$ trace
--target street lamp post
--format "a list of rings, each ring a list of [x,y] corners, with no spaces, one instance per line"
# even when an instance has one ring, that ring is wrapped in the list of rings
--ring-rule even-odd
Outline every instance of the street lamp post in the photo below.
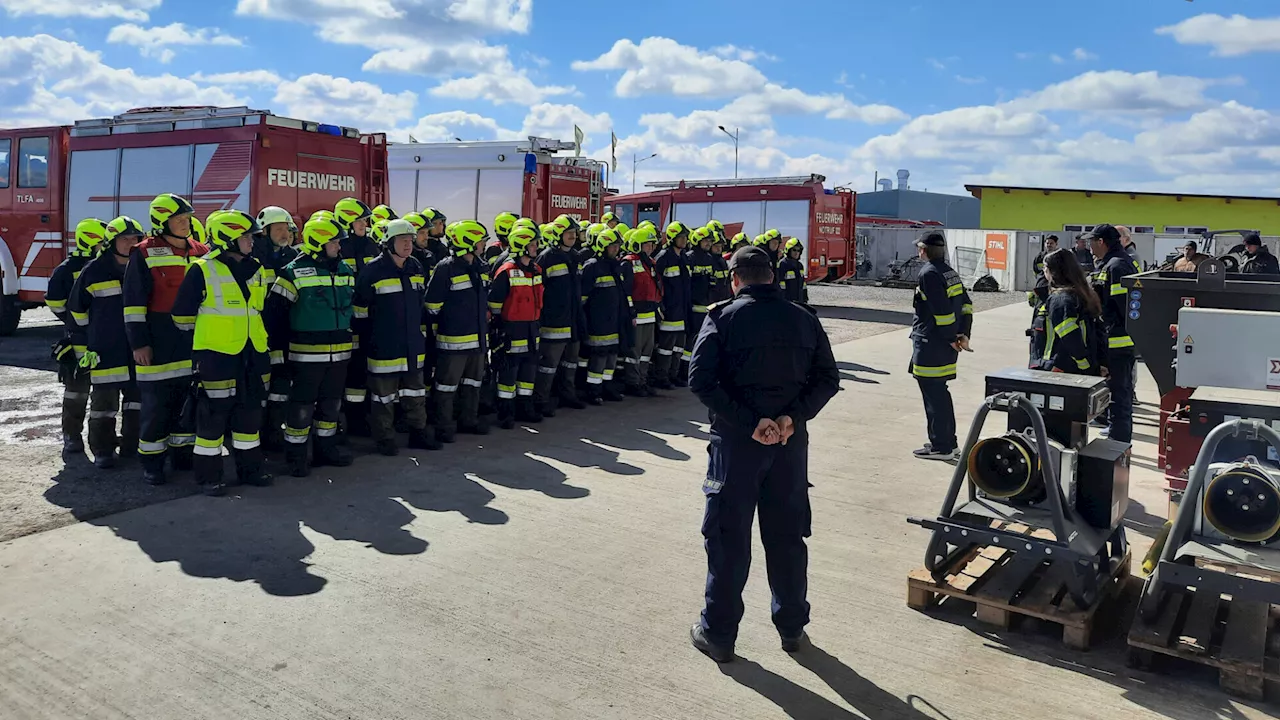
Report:
[[[633,153],[633,160],[632,193],[636,193],[636,171],[639,164],[650,159],[657,157],[657,153],[654,153],[644,158],[637,158],[636,154]]]
[[[725,126],[721,125],[717,127],[733,140],[735,151],[735,161],[734,178],[738,179],[739,153],[739,136],[740,130],[736,126],[733,133],[729,133]]]

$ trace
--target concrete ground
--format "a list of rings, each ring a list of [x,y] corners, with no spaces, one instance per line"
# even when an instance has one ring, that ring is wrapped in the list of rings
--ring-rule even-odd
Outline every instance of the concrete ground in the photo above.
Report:
[[[1231,700],[1203,673],[1152,674],[1124,668],[1122,640],[1112,639],[1082,654],[1033,633],[993,632],[953,612],[917,613],[905,607],[905,574],[921,562],[927,534],[904,519],[937,512],[951,468],[910,458],[923,436],[923,420],[915,384],[906,373],[906,330],[895,329],[838,346],[844,390],[811,427],[812,528],[810,577],[813,647],[789,657],[777,648],[758,542],[736,662],[720,667],[688,647],[687,632],[700,607],[704,565],[700,534],[706,417],[692,396],[680,395],[564,414],[546,423],[457,444],[440,453],[362,458],[351,468],[222,498],[186,497],[105,516],[96,515],[111,489],[138,483],[133,473],[105,476],[58,475],[47,440],[6,441],[0,452],[0,529],[9,524],[10,501],[30,502],[16,487],[41,488],[54,525],[90,516],[91,520],[0,542],[0,718],[40,718],[919,718],[992,720],[1000,718],[1270,718],[1267,708]],[[983,312],[954,390],[962,427],[981,399],[983,373],[1023,361],[1025,305]],[[1164,502],[1155,465],[1153,407],[1139,411],[1129,535],[1140,554],[1163,517]],[[1139,383],[1149,401],[1154,384],[1144,375]],[[12,373],[0,392],[15,393]]]

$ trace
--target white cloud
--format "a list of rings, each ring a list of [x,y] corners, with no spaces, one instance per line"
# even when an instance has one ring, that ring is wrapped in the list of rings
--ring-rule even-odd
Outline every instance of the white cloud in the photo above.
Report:
[[[822,115],[829,119],[853,120],[871,124],[895,123],[907,120],[908,116],[897,108],[880,104],[858,105],[850,101],[843,94],[810,94],[794,88],[785,88],[769,82],[761,91],[744,95],[734,100],[724,107],[722,112],[731,117],[739,118],[744,122],[767,123],[771,115]]]
[[[64,18],[81,17],[98,19],[105,18],[116,18],[133,21],[145,21],[149,19],[148,11],[155,9],[161,5],[162,0],[0,0],[0,8],[13,16],[47,16]]]
[[[237,15],[295,21],[315,26],[320,37],[330,42],[358,45],[380,50],[391,48],[408,49],[441,37],[455,43],[476,39],[488,33],[527,32],[531,23],[532,0],[321,0],[238,0],[235,11]]]
[[[449,17],[487,30],[527,33],[530,27],[531,21],[533,0],[455,0],[448,4],[446,11]]]
[[[572,142],[574,137],[573,130],[575,125],[582,129],[586,137],[584,146],[592,144],[593,134],[601,134],[608,141],[608,133],[613,129],[613,121],[607,111],[592,115],[576,105],[568,104],[539,103],[530,108],[519,133],[520,137],[535,136],[556,138]]]
[[[427,75],[445,75],[456,72],[478,72],[507,61],[507,51],[505,47],[492,46],[481,42],[467,42],[450,45],[439,46],[430,44],[422,44],[412,47],[390,49],[376,53],[365,62],[361,69],[370,72],[391,72]]]
[[[575,71],[595,71],[622,70],[623,74],[616,83],[615,92],[622,97],[636,97],[648,95],[664,95],[710,97],[726,97],[763,88],[767,81],[762,72],[743,60],[729,59],[680,44],[674,40],[662,37],[647,37],[637,44],[628,39],[618,40],[609,51],[590,61],[574,61],[571,66]]]
[[[1072,53],[1072,57],[1076,60],[1081,62],[1094,60],[1098,59],[1098,55],[1088,51],[1084,48],[1076,47]]]
[[[417,98],[413,92],[388,93],[372,83],[315,73],[301,76],[298,80],[281,82],[272,102],[283,106],[287,115],[319,122],[338,123],[358,127],[364,130],[386,129],[412,117]]]
[[[236,87],[259,86],[268,86],[277,85],[282,82],[282,78],[274,71],[266,70],[253,70],[246,71],[206,74],[198,72],[189,77],[194,82],[216,85]]]
[[[489,71],[470,76],[447,80],[430,90],[432,95],[467,100],[484,99],[496,104],[526,104],[537,103],[549,97],[574,93],[574,86],[540,86],[534,83],[524,69],[516,69],[509,62],[505,61]]]
[[[713,54],[723,58],[740,60],[746,62],[752,62],[756,60],[761,60],[773,62],[777,62],[780,58],[769,53],[749,48],[741,48],[731,44],[727,44],[711,48],[710,52]]]
[[[107,43],[132,45],[138,49],[141,55],[154,58],[164,64],[172,60],[175,54],[174,48],[181,48],[199,46],[242,46],[243,40],[225,34],[216,28],[190,28],[181,23],[173,23],[167,26],[146,28],[130,23],[114,26],[109,32],[107,38]]]
[[[103,63],[99,53],[90,51],[76,43],[44,35],[27,37],[0,37],[0,125],[60,124],[89,117],[112,115],[133,107],[165,105],[243,105],[244,100],[220,88],[201,85],[196,82],[169,74],[157,75],[140,75],[132,69],[112,67]]]
[[[517,136],[513,132],[502,129],[496,120],[474,113],[459,111],[450,111],[423,116],[412,126],[392,131],[389,135],[393,141],[407,141],[410,136],[415,140],[421,142],[451,142],[458,138],[466,140],[491,140]]]
[[[1185,45],[1210,45],[1213,49],[1212,54],[1220,56],[1238,56],[1256,52],[1280,52],[1280,18],[1251,18],[1238,14],[1228,17],[1210,13],[1192,17],[1174,25],[1159,27],[1155,32],[1160,35],[1172,36],[1177,43]]]
[[[946,64],[934,58],[928,58],[927,63],[932,67],[937,70],[946,70],[947,66]]]
[[[1153,71],[1138,73],[1111,70],[1087,72],[1065,81],[1050,86],[1012,102],[1016,106],[1036,111],[1057,110],[1069,110],[1102,113],[1127,112],[1176,112],[1196,109],[1205,106],[1209,101],[1203,94],[1211,86],[1225,82],[1185,76],[1162,75]]]
[[[986,78],[982,76],[971,77],[962,75],[956,75],[955,80],[961,84],[972,85],[982,84],[986,82]]]
[[[1049,56],[1051,61],[1055,64],[1062,64],[1066,61],[1063,57],[1055,53]]]

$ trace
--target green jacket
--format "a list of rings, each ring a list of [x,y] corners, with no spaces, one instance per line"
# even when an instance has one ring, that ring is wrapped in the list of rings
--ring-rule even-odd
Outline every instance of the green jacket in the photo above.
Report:
[[[336,362],[350,359],[353,345],[351,327],[355,281],[355,273],[339,259],[316,258],[301,254],[278,272],[267,303],[266,316],[268,330],[272,337],[287,337],[288,360],[298,362]]]

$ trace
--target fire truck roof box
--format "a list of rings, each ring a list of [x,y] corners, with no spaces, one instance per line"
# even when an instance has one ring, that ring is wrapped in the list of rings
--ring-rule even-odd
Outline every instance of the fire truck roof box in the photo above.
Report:
[[[803,176],[794,176],[755,178],[694,180],[664,181],[646,183],[646,187],[658,189],[668,189],[767,185],[801,185],[825,182],[826,177],[817,173]]]
[[[275,116],[268,110],[257,110],[246,107],[179,106],[175,107],[154,107],[133,109],[114,117],[83,120],[76,121],[70,130],[73,137],[105,136],[115,134],[165,132],[177,130],[208,129],[239,127],[259,124],[354,138],[361,138],[358,129]]]
[[[591,167],[601,163],[587,157],[555,156],[556,152],[574,150],[576,145],[570,142],[532,136],[523,140],[472,141],[427,143],[389,143],[388,148],[389,168],[395,170],[403,170],[427,168],[435,170],[460,169],[478,169],[508,167],[513,163],[524,163],[527,172],[532,172],[532,166],[538,164]]]

